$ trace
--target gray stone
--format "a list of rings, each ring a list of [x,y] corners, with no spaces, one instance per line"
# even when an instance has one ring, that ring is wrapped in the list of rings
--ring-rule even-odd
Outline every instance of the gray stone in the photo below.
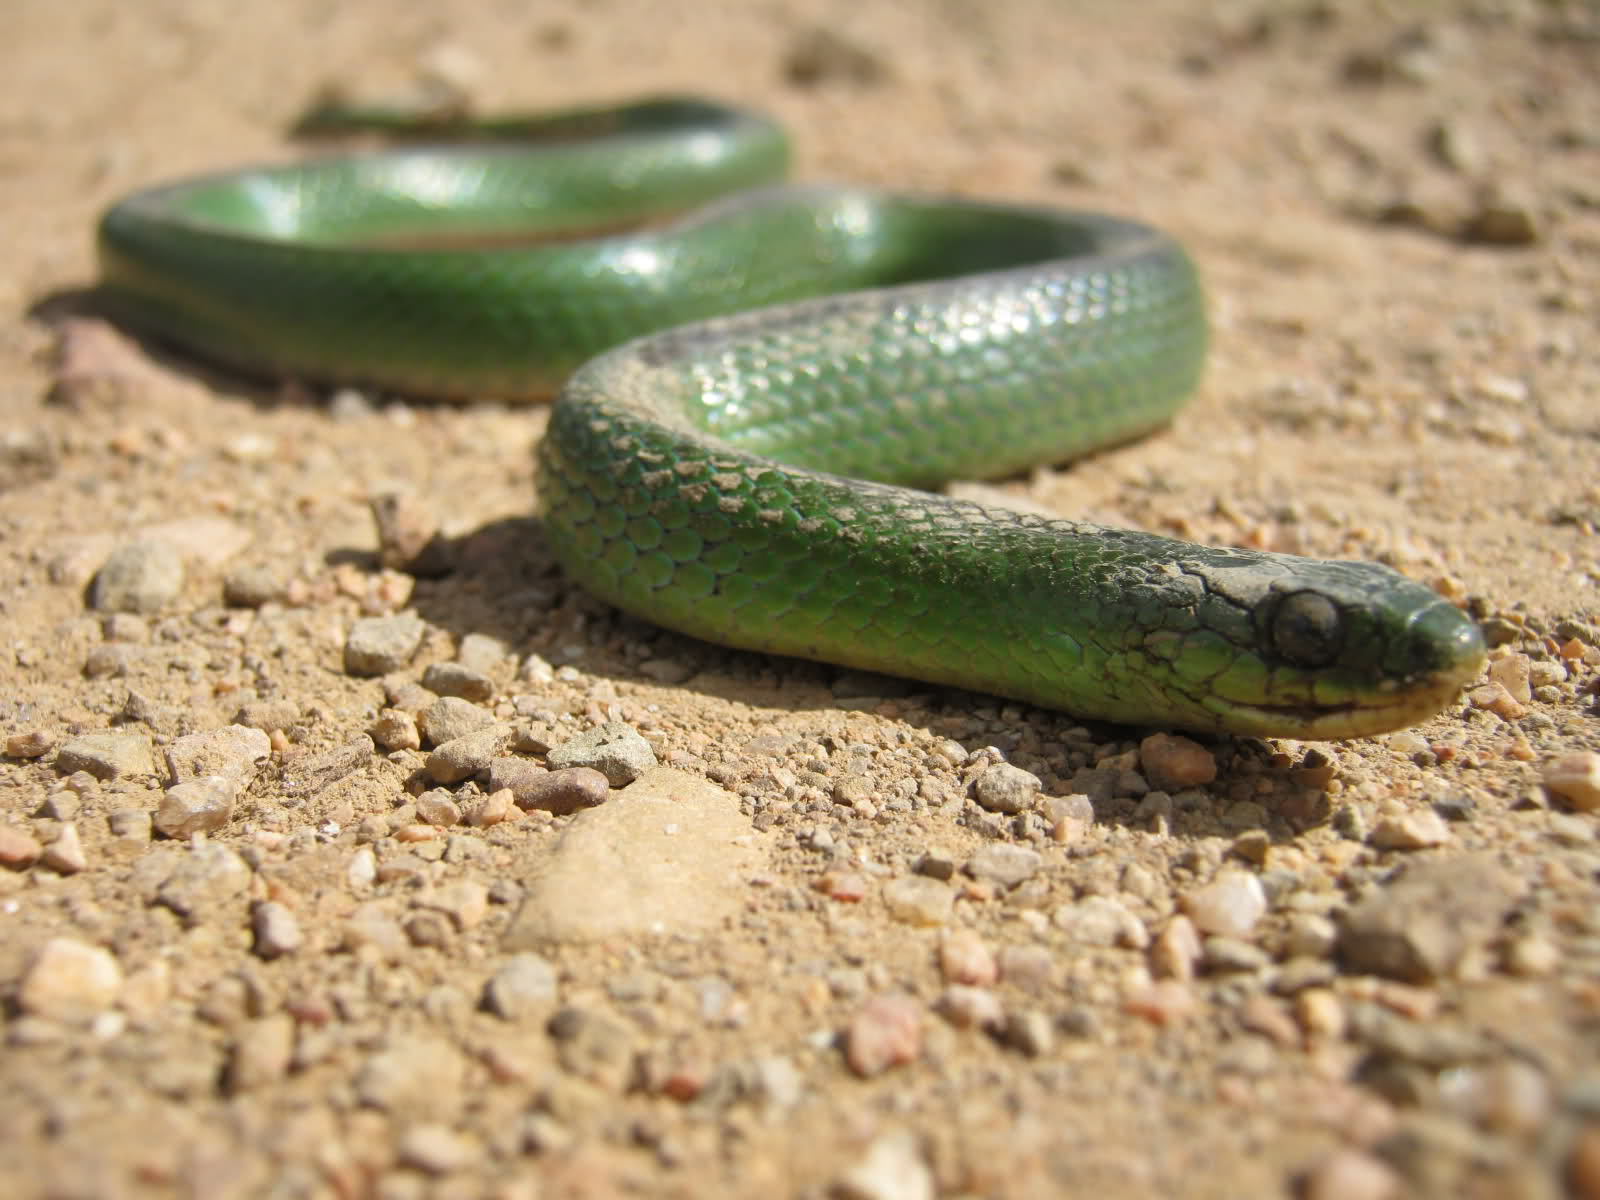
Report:
[[[303,937],[298,920],[292,909],[278,901],[264,901],[255,905],[252,914],[252,922],[255,952],[261,957],[269,960],[297,951],[302,943]]]
[[[1506,915],[1522,894],[1522,884],[1486,855],[1462,855],[1415,863],[1385,887],[1373,893],[1345,914],[1339,934],[1338,951],[1347,968],[1420,984],[1452,974],[1470,951],[1485,946],[1498,932]]]
[[[547,756],[548,765],[553,769],[569,767],[587,767],[600,771],[613,787],[625,787],[656,765],[655,755],[649,744],[632,727],[620,722],[609,722],[571,739],[554,749]]]
[[[178,783],[166,790],[154,819],[155,826],[165,837],[183,839],[198,833],[214,832],[227,824],[234,812],[236,791],[222,777],[212,776]]]
[[[747,889],[745,881],[763,859],[759,837],[740,813],[739,798],[703,780],[669,768],[655,768],[610,803],[576,814],[551,851],[542,856],[528,881],[524,902],[506,934],[506,947],[517,950],[654,933],[685,934],[716,929],[741,910]]]
[[[974,780],[973,789],[976,800],[985,810],[1010,814],[1016,814],[1031,808],[1037,803],[1041,781],[1033,774],[1007,763],[993,763]]]
[[[494,695],[495,685],[487,675],[471,669],[457,661],[430,664],[423,673],[422,686],[443,697],[455,697],[477,702],[486,701]]]
[[[105,780],[155,774],[156,768],[151,741],[147,735],[131,732],[108,732],[82,735],[72,739],[60,748],[54,766],[64,776],[83,770],[98,779]]]
[[[233,608],[255,609],[282,599],[286,589],[283,581],[276,571],[261,565],[248,565],[234,568],[223,579],[223,599],[226,606]]]
[[[295,1035],[295,1021],[288,1013],[277,1013],[246,1023],[234,1042],[224,1084],[231,1095],[277,1082],[288,1073],[293,1054]]]
[[[937,1193],[934,1171],[924,1157],[917,1136],[910,1131],[896,1130],[881,1134],[869,1145],[863,1157],[834,1181],[830,1194],[841,1200],[933,1200]]]
[[[966,872],[974,878],[1009,888],[1033,876],[1043,863],[1042,855],[1034,849],[1009,843],[990,843],[981,847],[970,857],[965,865]]]
[[[359,676],[378,676],[400,669],[408,663],[420,646],[426,630],[426,624],[412,612],[390,616],[363,618],[353,623],[347,637],[344,652],[344,667],[347,674]]]
[[[240,725],[232,725],[222,728],[188,735],[175,740],[164,750],[171,784],[218,777],[235,796],[249,786],[260,766],[271,755],[271,742],[263,730]]]
[[[194,921],[205,917],[206,909],[238,897],[248,889],[252,872],[239,855],[227,847],[216,843],[207,842],[196,846],[182,858],[176,868],[161,885],[157,895],[160,902],[187,919]]]
[[[488,769],[493,759],[509,745],[514,730],[508,725],[491,725],[440,744],[427,757],[425,769],[430,777],[442,784],[458,783]]]
[[[417,723],[425,745],[436,747],[497,724],[493,714],[468,700],[451,696],[440,698],[418,714]]]
[[[458,1102],[466,1071],[466,1060],[454,1046],[440,1038],[424,1034],[400,1034],[391,1037],[382,1049],[371,1055],[362,1065],[355,1078],[356,1094],[362,1103],[399,1115],[433,1115],[449,1111]]]
[[[70,1023],[87,1022],[113,1006],[122,984],[122,972],[117,959],[108,950],[69,938],[59,937],[46,942],[23,978],[17,993],[18,1008],[25,1014]]]
[[[554,967],[541,956],[530,952],[513,955],[484,985],[483,1008],[508,1021],[519,1022],[545,1019],[554,1011],[558,997],[557,976]]]
[[[1091,895],[1074,902],[1062,905],[1053,911],[1052,922],[1075,942],[1093,946],[1121,946],[1134,949],[1144,949],[1149,943],[1149,934],[1142,921],[1118,901],[1110,897]]]
[[[167,543],[154,540],[141,540],[124,545],[114,550],[96,573],[90,589],[90,604],[95,610],[138,613],[156,612],[171,605],[178,597],[184,585],[185,571],[181,555]]]

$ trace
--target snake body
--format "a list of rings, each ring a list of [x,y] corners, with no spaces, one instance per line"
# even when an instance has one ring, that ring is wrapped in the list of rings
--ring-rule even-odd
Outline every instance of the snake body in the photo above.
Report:
[[[1482,634],[1459,609],[1386,567],[1212,547],[958,501],[919,490],[953,477],[998,475],[1126,440],[1164,424],[1197,384],[1207,339],[1203,297],[1194,266],[1177,242],[1144,225],[1093,214],[835,188],[771,186],[788,158],[782,131],[760,116],[697,101],[667,100],[531,120],[490,130],[517,139],[397,150],[212,176],[138,193],[110,209],[101,222],[102,292],[110,308],[135,326],[234,367],[457,397],[539,395],[566,378],[539,450],[538,494],[547,539],[566,572],[599,597],[651,621],[726,645],[810,658],[1017,698],[1091,719],[1262,735],[1348,738],[1403,726],[1439,711],[1482,664]],[[664,211],[666,226],[570,241],[576,228],[630,224]]]

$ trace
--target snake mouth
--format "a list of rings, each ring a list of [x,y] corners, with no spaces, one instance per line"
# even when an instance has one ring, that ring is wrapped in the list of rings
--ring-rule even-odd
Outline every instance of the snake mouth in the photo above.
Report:
[[[1227,703],[1218,707],[1219,715],[1233,732],[1265,737],[1284,737],[1302,740],[1342,740],[1384,734],[1412,726],[1440,713],[1478,673],[1482,661],[1471,663],[1471,669],[1454,669],[1386,691],[1381,689],[1332,705]]]

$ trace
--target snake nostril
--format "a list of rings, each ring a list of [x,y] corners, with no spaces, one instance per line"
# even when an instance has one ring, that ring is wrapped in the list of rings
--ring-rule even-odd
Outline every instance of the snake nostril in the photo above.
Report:
[[[1314,668],[1328,666],[1338,655],[1343,645],[1343,623],[1338,607],[1324,595],[1311,591],[1299,591],[1284,597],[1272,615],[1270,630],[1272,643],[1278,654],[1294,666]]]

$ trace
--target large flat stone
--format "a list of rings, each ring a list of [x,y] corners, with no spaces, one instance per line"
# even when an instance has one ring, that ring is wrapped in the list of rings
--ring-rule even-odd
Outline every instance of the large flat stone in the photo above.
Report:
[[[671,768],[653,768],[603,806],[579,812],[527,881],[524,904],[506,934],[507,949],[518,950],[626,936],[692,933],[716,928],[738,912],[752,876],[766,857],[765,840],[739,811],[738,797],[712,784]]]

